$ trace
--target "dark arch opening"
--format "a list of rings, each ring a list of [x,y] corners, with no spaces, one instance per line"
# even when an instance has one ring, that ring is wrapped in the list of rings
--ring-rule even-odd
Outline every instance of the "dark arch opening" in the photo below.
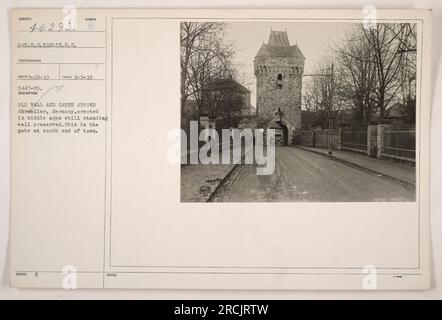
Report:
[[[274,126],[273,124],[270,128],[275,130],[275,145],[280,145],[287,146],[289,141],[288,130],[287,126],[281,121],[279,121],[281,120],[275,121]]]

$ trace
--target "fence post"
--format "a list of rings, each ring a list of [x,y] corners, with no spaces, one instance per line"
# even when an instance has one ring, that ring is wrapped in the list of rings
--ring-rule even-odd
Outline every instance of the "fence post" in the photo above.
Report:
[[[384,124],[378,124],[377,127],[377,158],[380,159],[383,151],[384,143]]]
[[[377,126],[375,125],[368,125],[367,128],[367,154],[371,157],[377,157],[377,153],[375,153],[375,149],[374,148],[377,144]]]
[[[337,150],[341,150],[342,148],[342,126],[339,126],[338,131],[338,135]]]
[[[371,156],[371,145],[372,129],[372,125],[368,125],[367,128],[367,150],[366,150],[368,155]]]

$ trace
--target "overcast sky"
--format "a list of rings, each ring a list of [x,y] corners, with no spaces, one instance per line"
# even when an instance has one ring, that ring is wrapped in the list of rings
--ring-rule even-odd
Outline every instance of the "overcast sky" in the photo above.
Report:
[[[251,103],[256,108],[256,85],[253,67],[253,60],[263,42],[267,43],[271,29],[283,31],[286,30],[289,38],[290,44],[297,44],[305,57],[305,63],[304,74],[311,73],[323,56],[327,55],[328,49],[333,42],[338,42],[344,37],[346,30],[352,29],[352,24],[343,22],[289,22],[285,23],[261,22],[239,22],[237,23],[228,23],[229,37],[235,44],[236,50],[235,64],[237,64],[240,72],[246,75],[246,79],[250,79],[248,83],[243,83],[246,87],[252,91]],[[309,80],[305,78],[304,83]]]

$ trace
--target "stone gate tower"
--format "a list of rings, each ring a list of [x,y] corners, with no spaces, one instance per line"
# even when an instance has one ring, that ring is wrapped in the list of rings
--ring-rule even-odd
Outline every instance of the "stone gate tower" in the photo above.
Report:
[[[271,31],[269,39],[267,44],[263,44],[256,55],[254,61],[254,72],[257,79],[257,113],[265,118],[268,122],[268,127],[276,129],[276,144],[292,144],[294,138],[301,126],[301,101],[302,77],[304,70],[304,57],[301,51],[297,45],[290,45],[287,33],[286,31]]]

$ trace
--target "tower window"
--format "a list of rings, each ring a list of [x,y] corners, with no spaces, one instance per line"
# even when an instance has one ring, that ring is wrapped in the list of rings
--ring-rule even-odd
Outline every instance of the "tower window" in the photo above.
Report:
[[[282,74],[278,74],[276,84],[278,89],[282,89]]]

